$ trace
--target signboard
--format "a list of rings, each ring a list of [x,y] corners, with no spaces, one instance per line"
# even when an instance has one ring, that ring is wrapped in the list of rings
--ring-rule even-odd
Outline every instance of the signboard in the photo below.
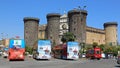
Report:
[[[10,42],[9,48],[25,48],[25,44],[24,40],[19,40],[13,39],[15,40],[11,39]]]
[[[77,42],[68,42],[67,45],[67,50],[68,56],[67,54],[67,59],[78,59],[79,57],[78,52],[79,54],[79,48],[80,50],[79,43]]]
[[[50,59],[51,57],[50,52],[51,54],[51,44],[50,40],[39,40],[38,43],[38,50],[39,56],[37,56],[41,59]]]

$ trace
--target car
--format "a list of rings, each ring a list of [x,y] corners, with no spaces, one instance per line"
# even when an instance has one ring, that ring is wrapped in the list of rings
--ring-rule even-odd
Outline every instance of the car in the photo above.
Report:
[[[105,58],[105,54],[103,52],[101,55],[104,60]]]
[[[8,57],[8,53],[7,52],[3,52],[2,56],[4,57],[2,58],[7,58]]]
[[[118,56],[117,59],[117,64],[120,64],[120,56]]]
[[[82,58],[85,58],[86,56],[86,54],[84,52],[82,55]]]
[[[2,55],[2,51],[0,49],[0,57]]]

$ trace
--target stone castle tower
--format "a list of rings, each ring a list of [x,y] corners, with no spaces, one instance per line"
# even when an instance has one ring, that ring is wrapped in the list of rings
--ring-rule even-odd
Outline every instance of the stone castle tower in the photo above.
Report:
[[[106,22],[108,23],[104,23],[105,37],[106,44],[111,45],[117,45],[117,24],[118,26],[117,22]]]
[[[51,13],[47,14],[46,18],[47,16],[47,23],[46,34],[46,38],[50,40],[51,40],[52,43],[55,44],[59,43],[59,29],[60,21],[60,17],[61,15],[57,13]]]
[[[69,32],[73,33],[78,42],[82,43],[80,42],[85,43],[86,41],[86,23],[87,11],[86,10],[74,9],[75,10],[71,10],[68,12],[68,16],[69,22],[68,20],[69,24]]]
[[[39,19],[37,18],[30,17],[26,17],[23,19],[24,23],[24,38],[27,46],[33,46],[36,42],[38,39],[38,33]]]

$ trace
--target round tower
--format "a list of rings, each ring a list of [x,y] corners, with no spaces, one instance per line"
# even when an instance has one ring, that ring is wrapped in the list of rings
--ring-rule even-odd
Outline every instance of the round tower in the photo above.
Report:
[[[24,23],[24,38],[26,42],[27,47],[28,46],[33,46],[36,42],[37,44],[38,37],[38,33],[39,19],[37,18],[30,17],[26,17],[23,19]]]
[[[60,20],[60,16],[62,16],[58,13],[49,13],[49,15],[48,13],[46,17],[47,19],[47,25],[46,36],[48,40],[49,38],[54,45],[59,44],[59,30]]]
[[[117,45],[117,26],[118,26],[117,22],[106,22],[108,23],[104,23],[105,37],[105,43],[108,45]]]
[[[81,43],[85,43],[86,41],[86,25],[87,11],[86,10],[74,9],[75,10],[71,10],[68,12],[68,16],[69,22],[68,20],[69,24],[69,32],[73,33],[77,41]]]

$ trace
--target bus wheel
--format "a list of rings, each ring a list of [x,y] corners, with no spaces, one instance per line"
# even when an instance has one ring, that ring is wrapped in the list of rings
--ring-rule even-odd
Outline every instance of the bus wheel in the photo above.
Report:
[[[90,59],[93,60],[95,58],[91,57]]]
[[[12,61],[10,58],[9,61]]]
[[[100,60],[100,58],[97,58],[97,60]]]

